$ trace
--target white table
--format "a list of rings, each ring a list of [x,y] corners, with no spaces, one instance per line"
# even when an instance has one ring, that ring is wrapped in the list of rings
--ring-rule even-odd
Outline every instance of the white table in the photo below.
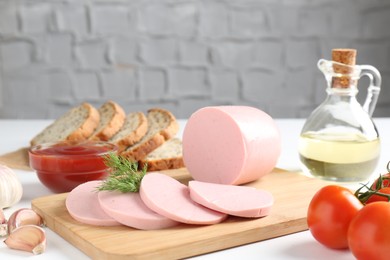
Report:
[[[195,257],[192,259],[327,259],[353,259],[352,254],[347,250],[342,251],[338,250],[331,250],[324,247],[317,243],[308,231],[304,231],[289,235],[221,251],[200,256]],[[47,120],[0,120],[0,155],[28,145],[29,140],[51,122]],[[297,144],[300,131],[304,123],[304,119],[275,119],[281,131],[282,139],[282,152],[277,167],[293,171],[299,170],[299,163],[297,151]],[[70,259],[74,260],[83,259],[89,259],[89,257],[48,228],[46,228],[47,236],[47,248],[46,252],[40,255],[34,256],[34,260],[48,259],[53,260]],[[24,207],[31,207],[31,200],[37,197],[53,194],[40,183],[34,172],[27,171],[15,170],[24,188],[24,192],[21,202],[4,211],[7,217],[15,210]],[[381,136],[382,144],[382,151],[380,160],[375,175],[385,172],[387,163],[390,159],[390,118],[376,118],[374,120]],[[33,254],[30,253],[8,249],[4,243],[0,243],[0,259],[25,259]],[[179,120],[181,126],[181,130],[178,136],[181,136],[186,120]],[[344,185],[356,186],[359,184],[353,183]]]

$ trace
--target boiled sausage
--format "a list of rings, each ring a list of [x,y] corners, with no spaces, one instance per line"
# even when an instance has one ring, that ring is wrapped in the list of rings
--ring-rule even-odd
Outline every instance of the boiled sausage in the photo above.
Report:
[[[119,222],[127,226],[139,229],[146,230],[162,229],[174,226],[179,223],[163,216],[149,209],[142,201],[138,193],[128,192],[130,193],[123,193],[116,191],[101,191],[98,195],[100,205],[105,212],[110,216]]]
[[[152,210],[166,217],[182,223],[205,225],[218,223],[224,220],[228,215],[207,208],[193,201],[190,197],[188,187],[182,184],[173,178],[163,174],[155,172],[144,175],[140,188],[140,195],[143,202]]]
[[[268,114],[254,107],[242,106],[217,106],[213,107],[205,107],[195,112],[189,119],[185,127],[183,134],[183,157],[185,165],[193,178],[199,181],[224,184],[233,184],[237,185],[253,181],[272,171],[276,164],[280,154],[281,148],[281,140],[279,131],[274,121]]]
[[[67,196],[65,204],[68,211],[71,216],[78,221],[82,223],[87,224],[101,226],[115,226],[121,224],[115,220],[104,212],[100,206],[98,199],[98,193],[96,189],[101,185],[101,181],[90,181],[85,183],[81,184],[72,190]]]
[[[274,201],[272,194],[267,191],[245,186],[241,186],[218,184],[195,181],[190,181],[189,183],[190,197],[196,202],[204,206],[217,211],[223,212],[230,215],[242,217],[253,218],[263,217],[269,214]]]

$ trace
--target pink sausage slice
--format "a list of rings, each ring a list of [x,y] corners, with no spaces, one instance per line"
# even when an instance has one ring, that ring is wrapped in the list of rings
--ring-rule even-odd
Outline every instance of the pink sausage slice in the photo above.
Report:
[[[106,213],[117,221],[124,225],[132,227],[137,229],[148,230],[162,229],[174,226],[179,223],[156,213],[148,208],[142,201],[140,197],[139,193],[124,193],[113,191],[101,191],[98,195],[99,202],[101,207]]]
[[[224,184],[232,184],[237,185],[253,181],[271,172],[275,166],[280,155],[281,147],[281,140],[279,131],[274,121],[269,115],[262,111],[253,107],[241,106],[217,106],[215,107],[205,107],[195,112],[189,119],[185,127],[183,135],[183,158],[186,166],[193,179],[199,181]]]
[[[267,191],[257,189],[252,187],[218,184],[195,181],[189,181],[189,187],[191,199],[200,204],[211,209],[235,216],[253,218],[263,217],[269,214],[274,201],[272,194]]]
[[[144,203],[152,210],[166,217],[182,223],[204,225],[215,224],[224,220],[227,216],[226,214],[214,211],[196,203],[190,198],[189,191],[187,186],[168,176],[160,173],[154,172],[145,175],[141,183],[140,190],[140,196]]]
[[[82,223],[87,224],[101,226],[115,226],[121,224],[115,220],[104,212],[100,206],[98,199],[98,193],[96,188],[100,185],[101,181],[90,181],[85,183],[81,184],[72,190],[67,196],[65,204],[68,211],[71,216],[76,220]]]

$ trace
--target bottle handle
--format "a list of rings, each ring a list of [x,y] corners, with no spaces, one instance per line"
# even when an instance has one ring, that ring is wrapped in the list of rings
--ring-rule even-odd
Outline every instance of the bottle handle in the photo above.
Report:
[[[369,78],[370,82],[369,86],[367,90],[367,96],[365,101],[363,105],[363,108],[371,117],[373,113],[377,102],[380,91],[381,83],[381,76],[379,71],[374,67],[370,65],[360,65],[361,72],[360,73],[360,77],[365,76]]]

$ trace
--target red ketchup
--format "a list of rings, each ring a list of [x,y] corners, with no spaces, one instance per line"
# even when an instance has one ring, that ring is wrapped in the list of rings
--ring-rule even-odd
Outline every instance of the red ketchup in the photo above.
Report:
[[[52,191],[56,193],[67,192],[71,190],[80,184],[88,181],[104,179],[108,175],[107,167],[104,162],[104,156],[111,152],[117,152],[117,147],[113,144],[104,142],[100,142],[86,141],[88,142],[78,143],[64,142],[39,145],[32,147],[29,152],[30,165],[37,173],[39,180]]]

